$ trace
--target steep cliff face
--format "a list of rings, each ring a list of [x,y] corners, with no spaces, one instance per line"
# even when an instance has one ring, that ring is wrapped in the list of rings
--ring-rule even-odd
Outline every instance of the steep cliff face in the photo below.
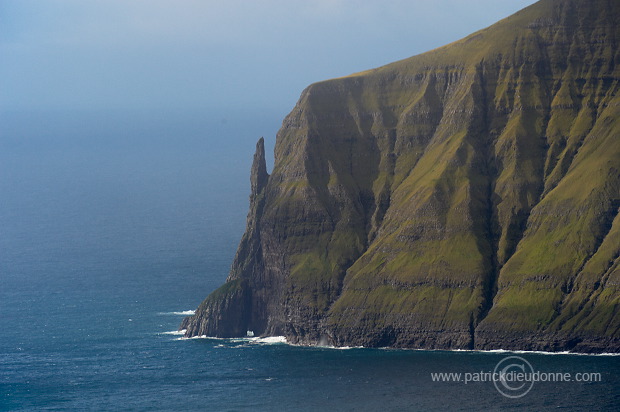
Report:
[[[620,137],[620,50],[620,2],[609,0],[543,0],[509,18],[448,46],[367,72],[314,84],[306,89],[278,132],[272,176],[266,173],[263,141],[259,141],[251,173],[252,191],[247,227],[226,284],[209,296],[193,316],[183,321],[188,335],[241,336],[249,330],[266,335],[282,334],[295,343],[436,348],[489,348],[597,351],[620,351]]]

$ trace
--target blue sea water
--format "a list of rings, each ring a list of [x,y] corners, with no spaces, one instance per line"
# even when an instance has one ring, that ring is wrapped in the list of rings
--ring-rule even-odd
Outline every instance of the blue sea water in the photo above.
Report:
[[[618,410],[620,406],[620,357],[369,349],[360,348],[340,349],[290,346],[276,339],[182,339],[175,332],[185,312],[194,309],[208,293],[224,281],[244,228],[249,191],[249,171],[256,139],[264,134],[271,148],[282,115],[265,113],[42,113],[1,113],[0,118],[0,410],[211,410],[215,411],[276,410],[406,411],[411,410],[498,410],[514,408],[529,410]],[[434,382],[431,373],[487,373],[508,356],[520,356],[541,372],[598,374],[600,382],[536,382],[527,394],[518,398],[503,397],[492,382]]]

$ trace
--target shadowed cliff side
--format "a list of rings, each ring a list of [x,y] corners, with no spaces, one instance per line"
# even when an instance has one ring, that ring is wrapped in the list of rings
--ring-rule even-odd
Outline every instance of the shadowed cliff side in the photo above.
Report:
[[[251,182],[250,210],[247,218],[246,231],[242,238],[226,283],[211,294],[199,307],[196,312],[199,316],[192,316],[185,318],[180,329],[186,329],[187,336],[203,336],[234,337],[245,336],[248,330],[255,330],[257,334],[263,333],[265,328],[265,309],[269,295],[265,293],[265,282],[261,275],[264,270],[259,226],[264,204],[264,190],[269,178],[266,168],[264,140],[262,137],[257,144],[251,171]]]
[[[484,30],[442,48],[367,72],[310,85],[278,131],[273,173],[267,176],[262,138],[258,144],[251,175],[252,190],[247,227],[225,285],[211,294],[183,324],[187,335],[242,336],[249,330],[265,335],[285,335],[291,342],[396,347],[620,351],[620,258],[620,99],[616,96],[620,83],[620,2],[608,0],[544,0]]]

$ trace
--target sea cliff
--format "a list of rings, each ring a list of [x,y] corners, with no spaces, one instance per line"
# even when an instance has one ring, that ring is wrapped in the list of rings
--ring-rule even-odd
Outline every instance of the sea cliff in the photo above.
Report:
[[[290,342],[305,344],[327,343],[340,346],[397,347],[440,349],[506,349],[620,353],[620,99],[617,95],[620,78],[620,2],[611,0],[543,0],[490,27],[442,48],[379,68],[308,86],[277,134],[273,172],[267,173],[263,140],[259,140],[251,171],[250,209],[246,228],[226,283],[211,294],[181,326],[189,336],[243,337],[249,329],[257,335],[285,335]]]

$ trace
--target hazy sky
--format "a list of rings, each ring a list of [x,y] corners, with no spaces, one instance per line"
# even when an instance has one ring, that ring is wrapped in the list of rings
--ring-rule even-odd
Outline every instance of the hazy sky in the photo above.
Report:
[[[426,51],[458,39],[532,4],[534,0],[261,0],[0,0],[0,109],[68,109],[135,108],[164,110],[261,108],[286,113],[292,108],[302,90],[310,83],[376,67]]]

